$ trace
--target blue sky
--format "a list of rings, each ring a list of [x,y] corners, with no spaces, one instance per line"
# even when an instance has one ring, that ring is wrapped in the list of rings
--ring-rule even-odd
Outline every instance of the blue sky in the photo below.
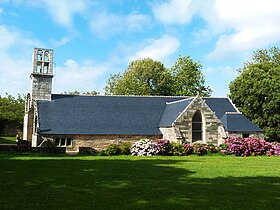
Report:
[[[243,66],[244,62],[250,59],[253,51],[279,45],[280,41],[280,1],[274,0],[136,0],[0,0],[0,95],[4,96],[6,92],[13,95],[30,92],[30,78],[33,48],[38,47],[54,49],[55,74],[53,88],[53,93],[62,93],[66,91],[76,91],[85,92],[94,90],[102,93],[109,75],[125,71],[130,61],[137,59],[149,57],[162,62],[167,67],[171,67],[179,56],[189,55],[195,61],[200,61],[203,66],[202,70],[206,80],[206,84],[213,89],[213,96],[226,96],[228,92],[228,85],[237,75],[237,69]]]

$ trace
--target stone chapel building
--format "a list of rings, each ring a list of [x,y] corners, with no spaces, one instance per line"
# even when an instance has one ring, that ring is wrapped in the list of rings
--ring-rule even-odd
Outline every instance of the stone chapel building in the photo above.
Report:
[[[31,143],[33,147],[37,147],[41,145],[44,140],[51,140],[59,147],[66,147],[70,150],[77,150],[81,147],[91,147],[97,150],[103,149],[113,143],[132,142],[145,138],[156,140],[159,139],[167,139],[171,141],[183,143],[211,143],[217,145],[223,143],[224,139],[231,135],[244,137],[255,136],[262,136],[262,130],[245,117],[234,105],[228,97],[222,97],[152,96],[88,96],[57,94],[52,94],[53,64],[53,50],[49,49],[34,48],[31,78],[31,93],[27,97],[25,109],[23,138]]]

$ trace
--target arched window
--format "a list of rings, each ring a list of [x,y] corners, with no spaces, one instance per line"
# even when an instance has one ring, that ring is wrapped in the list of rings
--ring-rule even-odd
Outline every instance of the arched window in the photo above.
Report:
[[[200,111],[196,111],[196,112],[193,117],[192,120],[192,142],[193,142],[197,141],[202,140],[202,119]]]

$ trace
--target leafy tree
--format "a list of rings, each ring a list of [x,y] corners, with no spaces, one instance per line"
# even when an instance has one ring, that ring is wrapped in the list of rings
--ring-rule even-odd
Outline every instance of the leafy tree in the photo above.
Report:
[[[86,92],[82,93],[78,91],[71,91],[69,92],[64,92],[64,94],[75,95],[86,95],[90,96],[97,95],[100,93],[96,91]]]
[[[145,59],[142,59],[130,62],[128,67],[122,76],[120,73],[113,75],[111,75],[107,82],[105,89],[105,94],[124,95],[170,95],[170,90],[169,85],[170,79],[170,75],[168,71],[161,62],[157,61],[153,61],[150,57]]]
[[[191,56],[186,56],[182,57],[180,56],[177,60],[173,67],[171,69],[171,74],[173,81],[172,87],[173,93],[173,95],[180,95],[193,96],[197,95],[204,96],[210,96],[212,91],[211,91],[210,87],[206,87],[204,86],[205,80],[204,76],[202,73],[202,64],[198,62],[193,61],[190,57]]]
[[[13,130],[20,129],[21,131],[23,124],[24,111],[25,101],[25,96],[19,94],[17,98],[14,97],[10,95],[6,94],[6,97],[1,97],[0,95],[0,133],[3,133],[4,129],[5,128],[9,127],[9,130]]]
[[[165,68],[161,62],[153,60],[149,58],[131,61],[126,71],[122,74],[118,73],[110,76],[105,87],[105,94],[124,95],[184,95],[191,96],[198,95],[207,96],[211,94],[210,88],[203,85],[205,81],[201,71],[202,66],[199,62],[195,62],[188,56],[184,57],[179,57],[173,68],[169,69]]]
[[[243,68],[239,70],[239,76],[229,84],[230,92],[230,97],[242,113],[264,130],[269,140],[275,140],[280,141],[280,65],[280,52],[279,48],[273,47],[269,49],[258,50],[253,53],[252,60],[245,63]]]

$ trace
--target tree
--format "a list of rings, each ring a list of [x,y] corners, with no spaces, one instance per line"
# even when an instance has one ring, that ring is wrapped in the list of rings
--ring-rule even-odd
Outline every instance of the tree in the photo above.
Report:
[[[100,93],[96,91],[86,92],[81,93],[81,92],[74,90],[76,91],[64,92],[64,94],[73,95],[84,95],[91,96],[100,94]]]
[[[204,77],[201,72],[202,64],[195,62],[188,56],[186,57],[179,57],[173,68],[169,69],[165,68],[161,62],[153,60],[149,58],[131,61],[126,71],[122,74],[118,73],[110,76],[105,87],[105,94],[124,95],[175,95],[180,95],[193,96],[198,95],[207,96],[211,94],[210,88],[204,86]]]
[[[4,130],[8,130],[14,133],[15,133],[17,129],[18,129],[22,130],[24,113],[25,100],[25,96],[19,94],[17,98],[14,97],[10,95],[6,94],[6,97],[1,97],[0,95],[0,133],[3,134]]]
[[[269,140],[275,140],[280,141],[280,65],[280,52],[279,48],[273,47],[269,49],[259,50],[253,52],[252,60],[245,63],[243,68],[239,70],[239,76],[229,84],[230,94],[229,96],[243,114],[264,130]]]
[[[145,59],[142,59],[130,62],[128,67],[126,71],[121,75],[120,73],[116,74],[110,76],[105,87],[105,94],[124,95],[170,95],[170,90],[169,85],[170,79],[170,75],[168,71],[161,62],[157,61],[153,61],[150,57]]]
[[[193,61],[190,57],[191,56],[185,56],[183,57],[179,56],[179,57],[174,65],[171,69],[171,74],[173,81],[172,89],[173,91],[173,95],[180,95],[193,96],[197,95],[204,96],[210,96],[212,91],[211,90],[209,86],[205,87],[204,85],[205,81],[204,75],[202,73],[202,64],[198,62]]]

